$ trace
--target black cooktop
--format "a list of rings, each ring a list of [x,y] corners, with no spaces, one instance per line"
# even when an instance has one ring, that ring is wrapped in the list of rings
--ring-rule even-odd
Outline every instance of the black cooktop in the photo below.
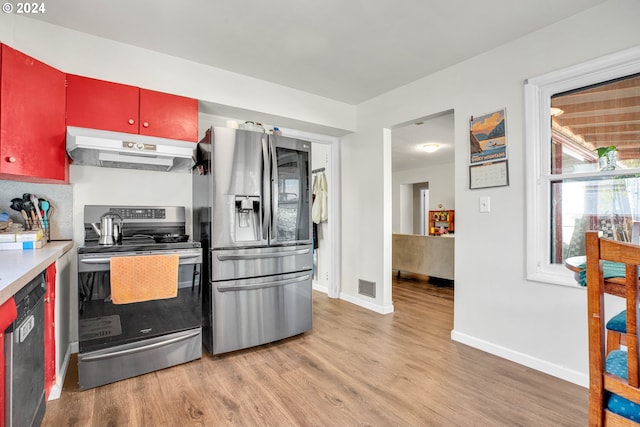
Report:
[[[91,253],[127,252],[138,251],[151,251],[172,250],[183,249],[200,248],[201,246],[200,242],[189,241],[183,242],[161,243],[157,243],[152,239],[126,239],[122,243],[114,245],[101,245],[96,241],[85,242],[85,244],[78,247],[78,254]]]

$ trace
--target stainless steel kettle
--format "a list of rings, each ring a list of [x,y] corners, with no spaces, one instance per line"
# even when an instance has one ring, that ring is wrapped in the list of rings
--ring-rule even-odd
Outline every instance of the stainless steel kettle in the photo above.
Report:
[[[98,235],[100,245],[114,245],[120,243],[122,240],[122,233],[123,219],[119,214],[111,212],[107,212],[100,217],[100,225],[99,229],[96,223],[90,223]]]

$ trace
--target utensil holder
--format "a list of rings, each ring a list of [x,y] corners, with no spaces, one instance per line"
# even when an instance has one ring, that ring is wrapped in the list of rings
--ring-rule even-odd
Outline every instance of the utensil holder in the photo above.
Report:
[[[51,220],[46,221],[38,219],[30,220],[27,226],[32,231],[43,230],[44,238],[48,244],[50,241]]]

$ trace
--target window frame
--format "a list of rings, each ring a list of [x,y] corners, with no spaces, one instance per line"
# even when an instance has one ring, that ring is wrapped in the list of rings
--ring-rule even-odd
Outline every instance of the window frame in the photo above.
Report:
[[[640,72],[640,47],[635,47],[560,70],[552,72],[526,80],[524,86],[525,114],[525,136],[526,228],[526,280],[583,288],[577,284],[573,273],[563,265],[550,263],[551,214],[550,183],[569,177],[592,176],[593,173],[551,174],[551,117],[549,113],[551,106],[551,97],[556,94],[635,74]],[[627,174],[635,170],[627,170],[622,171],[598,172],[598,176]]]

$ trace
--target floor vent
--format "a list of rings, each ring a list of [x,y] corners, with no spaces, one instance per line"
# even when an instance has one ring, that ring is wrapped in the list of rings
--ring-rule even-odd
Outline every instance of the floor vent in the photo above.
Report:
[[[358,293],[369,297],[374,298],[376,297],[376,283],[360,279],[359,280]]]

